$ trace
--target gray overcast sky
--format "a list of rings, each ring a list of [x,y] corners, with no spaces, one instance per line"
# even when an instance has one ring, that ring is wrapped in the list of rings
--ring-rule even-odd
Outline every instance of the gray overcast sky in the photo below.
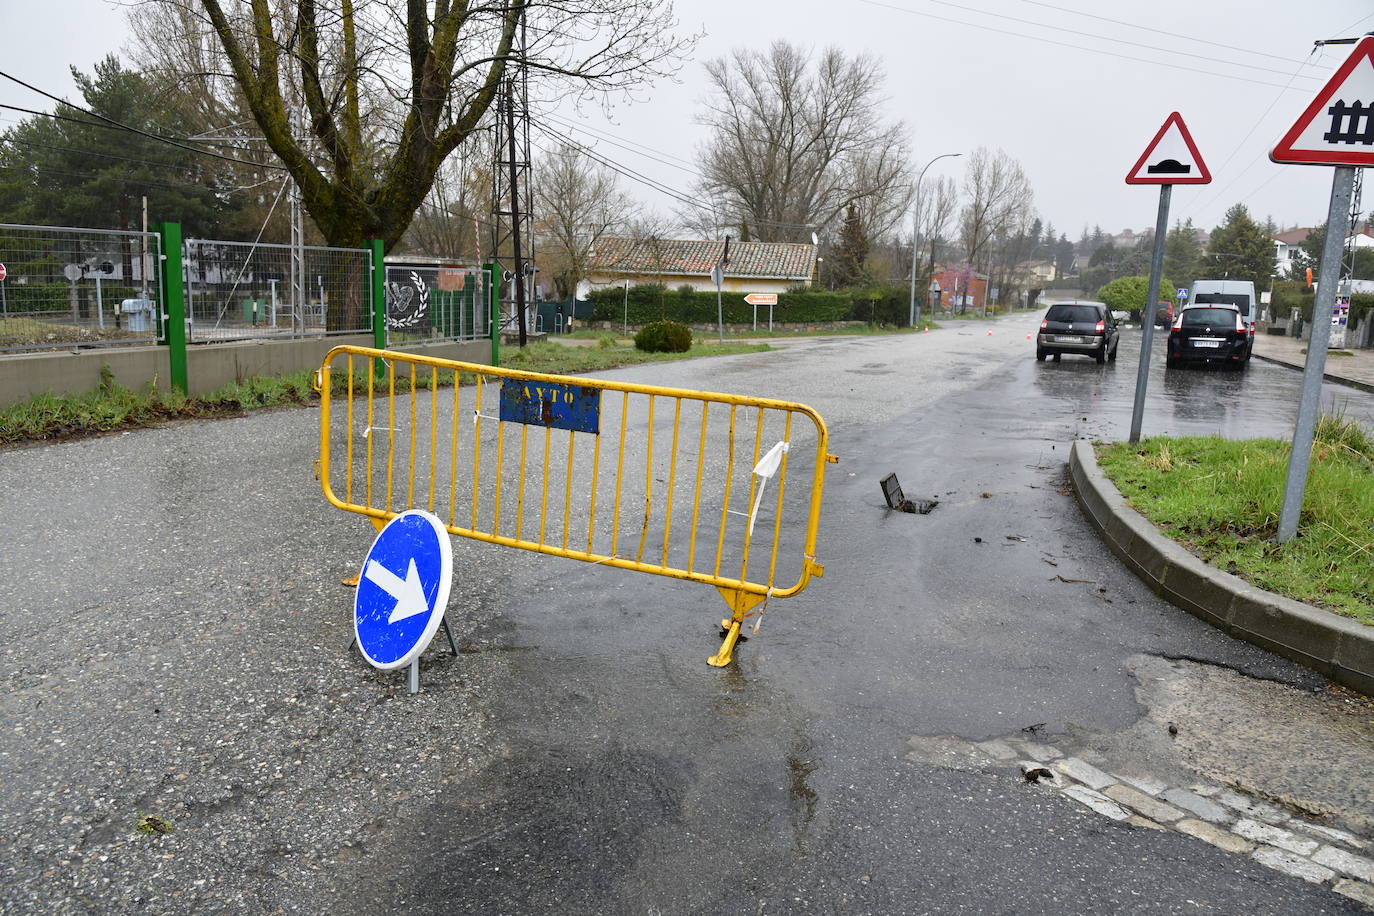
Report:
[[[1158,196],[1154,189],[1126,186],[1122,178],[1172,109],[1181,112],[1214,176],[1211,186],[1175,188],[1172,215],[1212,228],[1231,204],[1244,201],[1259,220],[1270,214],[1283,225],[1310,225],[1324,218],[1332,174],[1327,167],[1273,165],[1268,150],[1349,52],[1348,45],[1312,50],[1313,40],[1352,36],[1374,30],[1374,12],[1368,0],[1324,0],[1263,4],[1238,0],[1157,0],[1150,4],[1053,0],[679,0],[675,8],[685,30],[704,29],[707,34],[675,83],[661,83],[605,116],[595,109],[559,115],[602,133],[569,133],[603,155],[676,189],[688,191],[693,177],[679,158],[689,160],[703,135],[692,116],[705,90],[701,62],[738,46],[764,47],[780,37],[815,49],[829,44],[876,55],[886,68],[890,115],[908,124],[919,165],[941,153],[997,146],[1022,162],[1032,182],[1040,215],[1075,240],[1085,223],[1111,232],[1153,225]],[[0,0],[0,21],[7,25],[0,68],[51,92],[76,98],[67,65],[87,70],[104,53],[121,50],[127,38],[122,9],[103,0]],[[0,103],[47,110],[46,99],[0,79]],[[626,188],[665,213],[674,209],[668,197],[626,181]],[[958,158],[937,163],[927,174],[961,176]],[[607,136],[654,150],[646,156],[612,145]],[[20,116],[0,110],[0,126]]]

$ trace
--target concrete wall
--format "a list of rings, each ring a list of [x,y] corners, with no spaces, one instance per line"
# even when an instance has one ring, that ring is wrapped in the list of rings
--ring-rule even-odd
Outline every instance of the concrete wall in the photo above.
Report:
[[[99,387],[101,366],[108,365],[117,383],[135,391],[154,383],[163,391],[169,387],[168,348],[156,347],[88,349],[39,353],[0,357],[0,407],[20,403],[47,392],[59,395],[87,393]],[[338,345],[372,346],[370,334],[325,338],[249,341],[188,347],[188,377],[191,396],[206,394],[233,382],[256,376],[280,376],[319,366],[325,353]],[[490,364],[491,345],[489,340],[461,342],[442,342],[397,346],[397,350],[485,365]]]

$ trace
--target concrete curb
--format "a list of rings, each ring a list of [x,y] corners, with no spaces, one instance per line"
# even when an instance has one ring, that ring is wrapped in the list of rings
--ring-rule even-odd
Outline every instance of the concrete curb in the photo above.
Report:
[[[1374,697],[1374,628],[1315,607],[1259,589],[1239,578],[1210,567],[1158,531],[1153,524],[1128,506],[1112,482],[1100,471],[1091,441],[1075,440],[1070,455],[1070,476],[1081,508],[1112,551],[1155,592],[1168,601],[1234,636],[1319,672],[1335,682]]]
[[[1324,372],[1323,379],[1328,382],[1342,385],[1364,391],[1374,393],[1374,385],[1361,380],[1353,379],[1328,372]],[[1253,352],[1254,358],[1301,372],[1305,371],[1305,367],[1301,365],[1296,365],[1286,360]]]

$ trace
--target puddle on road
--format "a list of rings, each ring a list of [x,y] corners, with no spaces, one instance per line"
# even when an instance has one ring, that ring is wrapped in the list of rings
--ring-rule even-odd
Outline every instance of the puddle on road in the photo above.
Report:
[[[804,851],[804,840],[809,827],[815,815],[819,797],[809,783],[810,776],[819,765],[810,759],[811,748],[809,742],[801,741],[793,750],[786,762],[789,775],[789,798],[793,811],[794,844],[799,851]]]
[[[1251,677],[1225,667],[1195,661],[1140,655],[1128,659],[1128,669],[1140,681],[1135,693],[1145,713],[1131,727],[1116,733],[1054,733],[1020,731],[976,743],[951,735],[912,736],[907,760],[922,765],[991,774],[1027,783],[1027,790],[1058,792],[1104,817],[1139,827],[1183,833],[1338,892],[1374,908],[1374,778],[1374,701],[1335,687],[1316,692]],[[1043,767],[1054,775],[1034,782],[1026,774]]]

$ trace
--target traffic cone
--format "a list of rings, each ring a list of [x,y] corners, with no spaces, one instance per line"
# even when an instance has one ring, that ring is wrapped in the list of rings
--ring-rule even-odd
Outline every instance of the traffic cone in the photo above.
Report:
[[[986,336],[992,336],[993,332],[991,328],[989,328],[986,333]]]
[[[927,327],[923,328],[923,333],[927,334],[929,333],[929,329],[930,328]]]

